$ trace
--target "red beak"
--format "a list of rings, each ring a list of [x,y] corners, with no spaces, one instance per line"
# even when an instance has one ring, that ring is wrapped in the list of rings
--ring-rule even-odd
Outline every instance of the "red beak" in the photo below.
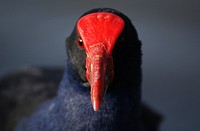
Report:
[[[104,48],[104,44],[102,43],[97,43],[99,44],[95,44],[91,49],[92,52],[88,53],[87,52],[86,67],[87,71],[86,72],[86,76],[88,81],[89,81],[91,88],[91,99],[94,110],[97,111],[104,96],[106,92],[107,88],[112,81],[114,77],[113,62],[112,57],[106,53],[106,51]]]
[[[84,47],[87,55],[86,62],[86,77],[91,87],[91,100],[93,107],[94,111],[98,111],[99,108],[108,87],[110,85],[114,78],[114,69],[112,55],[112,51],[114,47],[115,43],[117,39],[121,33],[124,27],[124,21],[120,17],[116,15],[111,13],[101,12],[96,12],[98,13],[94,13],[83,16],[78,22],[77,24],[77,28],[81,38],[82,38]]]

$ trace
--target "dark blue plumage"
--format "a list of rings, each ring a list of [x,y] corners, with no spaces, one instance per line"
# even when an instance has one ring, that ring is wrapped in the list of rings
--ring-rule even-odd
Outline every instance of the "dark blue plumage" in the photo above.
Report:
[[[86,55],[84,50],[77,45],[77,40],[79,37],[76,27],[67,40],[66,45],[67,54],[66,67],[56,97],[49,100],[40,106],[35,113],[33,113],[30,117],[24,118],[19,122],[16,128],[16,131],[63,131],[72,130],[77,131],[82,130],[107,131],[126,130],[141,131],[144,129],[150,130],[154,128],[145,127],[141,117],[141,106],[140,102],[141,96],[141,50],[140,48],[141,44],[139,40],[135,29],[128,18],[124,15],[116,10],[105,8],[91,10],[83,15],[95,12],[106,12],[113,13],[121,17],[125,22],[125,26],[123,31],[117,41],[113,51],[114,71],[115,75],[114,80],[111,85],[110,85],[98,111],[96,112],[93,110],[90,98],[90,87],[85,77],[85,63]]]
[[[60,85],[60,89],[59,90],[56,98],[50,100],[39,108],[39,109],[31,118],[25,119],[17,126],[17,131],[35,131],[39,130],[44,131],[49,131],[82,130],[114,130],[131,129],[135,129],[139,130],[139,113],[135,113],[137,109],[132,101],[131,96],[129,96],[124,92],[120,90],[116,90],[110,94],[109,90],[98,112],[94,112],[91,104],[89,91],[75,78],[71,69],[69,65],[68,65],[65,71],[63,79]]]

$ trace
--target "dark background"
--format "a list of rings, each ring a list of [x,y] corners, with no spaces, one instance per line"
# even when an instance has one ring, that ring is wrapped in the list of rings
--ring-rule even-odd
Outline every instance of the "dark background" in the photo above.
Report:
[[[143,99],[155,109],[165,115],[165,119],[161,127],[162,131],[196,131],[200,130],[200,81],[200,6],[200,0],[191,0],[187,2],[182,0],[153,0],[149,1],[137,0],[128,1],[90,0],[86,1],[82,0],[77,1],[65,0],[18,0],[14,1],[8,0],[0,0],[0,76],[20,68],[31,65],[38,66],[59,66],[64,67],[65,63],[65,48],[64,43],[65,39],[71,32],[79,16],[86,11],[98,7],[111,7],[121,11],[127,15],[131,19],[137,30],[140,38],[143,43]]]

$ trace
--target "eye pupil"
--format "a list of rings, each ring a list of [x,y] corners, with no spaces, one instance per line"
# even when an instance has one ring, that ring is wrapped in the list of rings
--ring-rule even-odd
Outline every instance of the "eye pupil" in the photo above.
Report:
[[[83,44],[83,40],[81,38],[79,41],[80,46],[81,45]]]
[[[79,47],[83,48],[83,41],[80,37],[78,40],[78,43]]]

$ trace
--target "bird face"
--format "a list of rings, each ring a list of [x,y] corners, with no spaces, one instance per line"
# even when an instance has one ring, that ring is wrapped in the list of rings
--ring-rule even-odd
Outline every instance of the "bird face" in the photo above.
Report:
[[[136,53],[132,50],[136,44],[131,43],[137,43],[137,34],[129,19],[127,17],[120,13],[110,9],[96,9],[83,15],[78,21],[74,30],[70,36],[67,40],[67,53],[70,58],[74,71],[82,82],[88,82],[90,86],[90,90],[91,100],[93,107],[94,111],[97,111],[103,99],[107,89],[110,85],[114,83],[119,83],[115,81],[124,79],[124,75],[126,75],[127,71],[127,65],[130,66],[130,62]],[[125,42],[125,39],[130,40],[130,42]],[[132,73],[132,71],[128,70],[128,73]],[[137,50],[138,47],[134,48]]]
[[[103,98],[105,93],[106,93],[107,88],[113,80],[114,76],[114,71],[112,53],[114,47],[117,39],[121,33],[124,27],[124,21],[118,16],[114,14],[105,12],[99,12],[90,14],[84,16],[78,21],[77,26],[78,33],[80,34],[80,40],[82,43],[83,48],[85,49],[86,55],[86,77],[91,87],[91,99],[94,110],[97,111]]]

